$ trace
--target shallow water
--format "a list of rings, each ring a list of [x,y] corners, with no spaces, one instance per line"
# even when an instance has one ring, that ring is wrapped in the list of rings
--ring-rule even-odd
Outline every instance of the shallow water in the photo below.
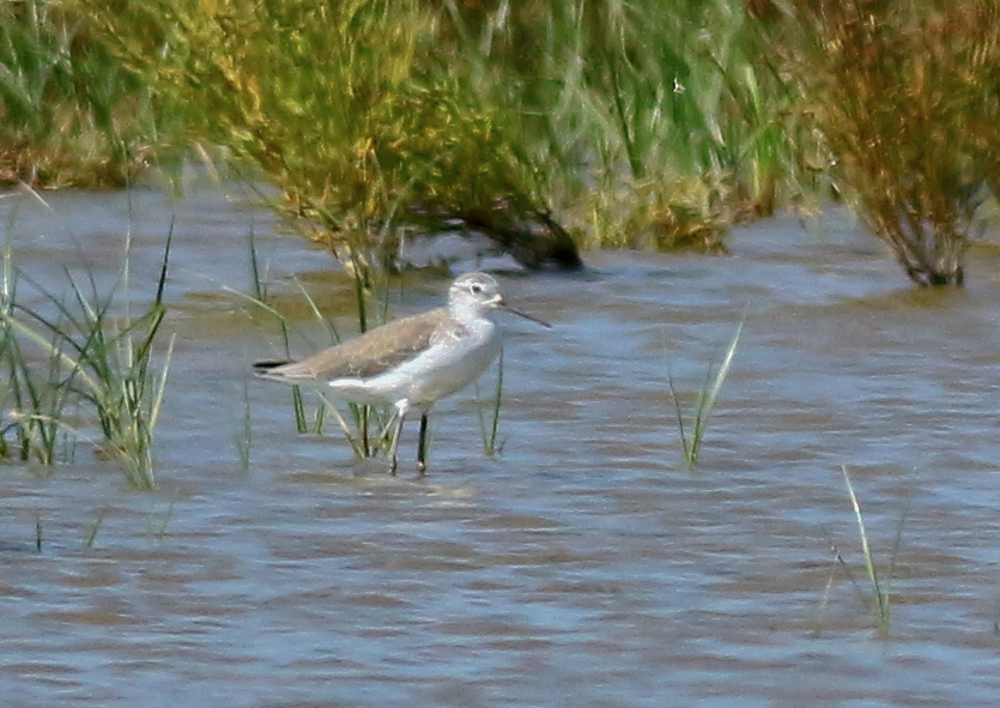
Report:
[[[326,336],[301,303],[291,276],[298,276],[347,332],[351,290],[325,254],[277,232],[270,215],[213,189],[171,203],[162,193],[45,195],[49,209],[24,196],[0,200],[0,211],[17,210],[13,228],[19,265],[46,284],[62,288],[64,266],[90,266],[102,284],[113,282],[126,230],[134,235],[131,293],[148,299],[173,217],[168,325],[178,338],[157,446],[158,492],[127,492],[115,467],[79,445],[74,461],[50,472],[14,464],[0,469],[0,679],[5,705],[271,706],[907,706],[1000,705],[1000,548],[998,259],[991,248],[973,252],[967,291],[914,291],[879,246],[838,210],[804,224],[788,216],[736,230],[728,257],[590,253],[585,274],[504,278],[509,299],[556,325],[551,331],[508,318],[501,455],[483,456],[474,390],[459,394],[436,408],[430,475],[421,480],[411,472],[416,426],[404,433],[401,477],[387,477],[382,460],[356,461],[339,435],[296,436],[283,387],[248,379],[247,363],[279,353],[277,328],[225,288],[248,289],[247,233],[254,230],[279,303],[297,318],[296,352],[324,345]],[[745,315],[743,341],[708,431],[698,471],[690,473],[681,459],[667,372],[687,403]],[[840,465],[849,466],[884,582],[891,580],[891,629],[879,639],[868,610],[830,548],[836,544],[861,589],[868,585]],[[447,282],[424,277],[394,295],[393,310],[408,313],[439,303]],[[252,424],[249,468],[241,467],[236,441],[243,438],[247,400]]]

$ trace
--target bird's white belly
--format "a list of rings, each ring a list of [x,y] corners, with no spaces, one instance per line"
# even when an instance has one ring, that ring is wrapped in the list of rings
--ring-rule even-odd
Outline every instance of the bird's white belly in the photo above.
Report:
[[[412,405],[427,406],[466,387],[478,378],[498,356],[501,346],[499,333],[492,323],[486,322],[483,326],[471,328],[461,338],[446,340],[429,348],[414,358],[384,373],[366,380],[354,379],[341,379],[330,384],[330,393],[356,403],[392,404],[405,399]]]

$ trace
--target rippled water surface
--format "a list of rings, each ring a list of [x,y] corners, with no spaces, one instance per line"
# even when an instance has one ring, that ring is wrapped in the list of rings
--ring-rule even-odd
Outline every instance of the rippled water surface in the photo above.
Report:
[[[414,475],[415,424],[405,430],[399,478],[385,475],[383,460],[357,461],[335,430],[323,437],[295,435],[287,389],[248,377],[247,363],[281,353],[277,326],[226,288],[248,289],[247,233],[255,232],[276,302],[296,324],[292,348],[301,354],[328,341],[296,292],[295,275],[346,332],[351,331],[349,284],[324,253],[278,233],[272,217],[216,190],[172,202],[160,193],[50,195],[48,208],[19,195],[0,202],[22,268],[55,289],[88,266],[102,285],[113,281],[127,230],[135,236],[130,291],[138,301],[149,297],[166,236],[174,219],[168,325],[178,339],[157,444],[157,492],[128,492],[115,465],[78,446],[74,461],[49,470],[12,465],[0,468],[0,683],[5,707],[92,705],[269,707],[314,706],[1000,706],[1000,475],[1000,286],[996,250],[982,246],[972,253],[968,289],[957,293],[912,290],[893,261],[841,211],[804,223],[788,216],[738,229],[726,257],[594,253],[582,275],[504,275],[508,299],[555,324],[550,331],[507,317],[501,455],[484,457],[474,389],[442,402],[436,410],[430,475]],[[686,406],[745,315],[742,344],[708,430],[698,471],[684,465],[667,380],[671,377]],[[847,464],[863,507],[878,569],[890,589],[891,628],[881,639],[861,593],[869,591],[855,521],[840,470]],[[400,315],[439,304],[448,280],[411,276],[391,306]],[[248,467],[239,462],[247,411],[251,420]]]

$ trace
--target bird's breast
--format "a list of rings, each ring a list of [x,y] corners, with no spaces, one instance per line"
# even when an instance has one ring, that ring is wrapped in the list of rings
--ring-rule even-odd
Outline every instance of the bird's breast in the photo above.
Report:
[[[482,324],[463,324],[455,326],[433,338],[431,346],[411,361],[399,367],[395,375],[404,381],[411,402],[429,404],[463,389],[477,379],[498,356],[501,345],[499,333],[492,322],[484,320]]]

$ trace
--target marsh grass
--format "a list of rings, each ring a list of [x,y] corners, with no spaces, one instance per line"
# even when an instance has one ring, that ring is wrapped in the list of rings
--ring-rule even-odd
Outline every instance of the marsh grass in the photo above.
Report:
[[[495,457],[502,450],[504,441],[499,440],[499,427],[503,396],[504,370],[504,351],[502,347],[497,361],[496,383],[492,396],[484,400],[480,395],[479,381],[476,383],[477,415],[484,453],[489,458]]]
[[[114,59],[87,29],[87,24],[67,3],[44,0],[25,0],[0,3],[0,105],[3,109],[3,119],[0,123],[0,183],[24,183],[48,186],[123,186],[154,156],[158,133],[164,128],[164,116],[155,116],[136,76]]]
[[[836,560],[867,607],[879,636],[887,636],[890,629],[890,586],[902,542],[902,532],[906,517],[905,511],[899,523],[890,556],[890,562],[885,575],[880,574],[870,545],[867,522],[846,465],[843,465],[842,472],[857,527],[867,582],[867,588],[863,587],[856,579],[850,567],[834,543],[831,546]],[[829,582],[824,601],[829,592]]]
[[[51,465],[57,462],[59,442],[76,436],[76,430],[64,421],[64,415],[71,406],[73,393],[70,376],[64,372],[63,362],[57,351],[51,350],[43,364],[33,364],[18,341],[15,328],[5,324],[0,345],[0,363],[5,375],[2,404],[6,419],[0,429],[0,456],[26,461],[34,458],[44,465]],[[67,459],[72,448],[67,442],[63,447]]]
[[[16,425],[20,459],[34,456],[51,465],[57,431],[79,432],[65,422],[69,407],[79,408],[80,417],[93,410],[103,438],[102,449],[122,464],[126,480],[132,488],[149,489],[155,486],[152,443],[162,405],[173,347],[172,337],[159,368],[153,363],[154,349],[166,311],[163,299],[172,233],[170,228],[153,301],[144,314],[133,316],[128,302],[121,308],[119,292],[128,289],[131,235],[127,234],[123,262],[116,284],[103,295],[90,271],[83,286],[66,271],[70,295],[58,295],[15,270],[9,245],[5,252],[3,287],[6,300],[0,314],[3,358],[0,367],[6,374],[8,402]],[[33,308],[21,303],[16,294],[18,277],[30,283],[44,304]],[[23,341],[42,354],[46,363],[43,371],[25,355]]]
[[[162,166],[185,149],[221,155],[248,179],[269,181],[282,195],[270,204],[300,224],[300,232],[326,245],[341,261],[366,270],[398,267],[402,239],[411,232],[480,231],[527,266],[580,267],[576,246],[721,250],[728,225],[747,217],[770,214],[782,199],[808,189],[819,161],[808,159],[811,125],[801,119],[799,87],[774,47],[773,17],[759,16],[741,0],[689,0],[657,4],[638,0],[572,0],[566,3],[351,0],[268,3],[183,0],[35,0],[22,3],[43,20],[36,28],[24,12],[4,15],[10,36],[36,36],[30,51],[11,38],[10,68],[38,62],[24,105],[42,106],[41,96],[65,97],[74,115],[90,117],[107,145],[95,149],[112,165],[135,159]]]
[[[84,548],[88,549],[93,548],[97,537],[103,525],[110,507],[105,506],[98,510],[94,519],[88,529],[83,542]]]
[[[175,337],[170,337],[159,372],[153,362],[153,349],[166,313],[163,297],[172,237],[172,225],[166,243],[154,300],[147,310],[135,318],[126,302],[124,316],[115,316],[113,310],[118,290],[129,288],[131,236],[126,241],[126,252],[119,285],[102,297],[92,275],[88,276],[88,291],[73,282],[73,300],[49,299],[61,314],[60,322],[51,322],[34,311],[24,310],[54,335],[63,337],[74,358],[84,397],[96,409],[102,433],[110,452],[124,464],[126,479],[132,487],[148,489],[155,486],[152,450],[152,442],[162,405]]]
[[[782,182],[794,176],[795,146],[788,107],[795,95],[767,57],[757,24],[748,18],[741,1],[652,3],[629,0],[601,0],[552,4],[502,2],[494,12],[455,9],[453,14],[468,18],[459,35],[464,56],[499,69],[478,71],[484,78],[476,84],[492,104],[515,107],[519,116],[504,114],[536,167],[536,182],[576,229],[578,241],[587,246],[623,247],[661,250],[675,248],[719,250],[727,225],[747,215],[772,213]]]
[[[291,386],[291,409],[296,431],[302,434],[309,433],[321,434],[324,430],[325,425],[326,407],[325,403],[310,411],[307,406],[301,388],[297,386]],[[286,359],[290,359],[290,324],[285,315],[268,303],[266,287],[255,290],[261,297],[245,293],[225,286],[224,290],[248,302],[253,308],[258,309],[273,317],[277,321],[282,341]],[[301,290],[309,302],[313,301],[305,289],[299,284]],[[323,325],[330,326],[329,322],[320,315],[320,319]],[[334,336],[333,344],[339,343],[339,338]],[[247,406],[247,415],[249,415],[249,406]]]
[[[93,36],[147,88],[165,124],[182,124],[196,143],[222,146],[229,156],[281,190],[281,210],[303,222],[302,232],[324,243],[342,260],[370,268],[395,267],[403,233],[461,229],[482,232],[527,265],[580,266],[574,244],[655,249],[686,248],[718,250],[728,225],[749,215],[770,214],[783,193],[795,192],[799,161],[795,87],[768,51],[770,39],[741,0],[659,3],[624,0],[481,3],[347,0],[264,3],[141,0],[128,4],[69,0]]]
[[[745,316],[737,327],[717,369],[714,361],[709,364],[702,386],[697,395],[689,423],[685,423],[685,415],[672,376],[668,372],[668,384],[676,415],[678,429],[685,461],[691,471],[696,468],[710,417],[722,388],[729,373],[737,351],[745,322]]]
[[[7,235],[2,254],[2,270],[0,276],[0,371],[3,378],[0,427],[0,457],[27,461],[33,458],[45,465],[55,464],[57,457],[57,447],[62,439],[65,454],[71,454],[72,446],[65,440],[75,437],[77,431],[65,422],[65,413],[72,405],[72,373],[67,373],[65,364],[54,340],[43,363],[35,362],[24,352],[16,327],[10,323],[18,301],[18,273],[14,264],[12,238],[15,222],[15,212],[13,209],[7,223]]]
[[[978,208],[988,188],[995,190],[1000,182],[1000,167],[995,157],[1000,149],[996,121],[1000,111],[1000,10],[995,3],[976,0],[801,1],[794,3],[786,21],[775,24],[776,45],[789,57],[787,68],[801,81],[808,105],[805,109],[834,159],[834,176],[870,230],[890,247],[911,281],[923,286],[962,286],[966,249],[980,227]]]
[[[298,0],[275,3],[251,3],[229,0],[208,4],[193,1],[143,0],[127,5],[109,0],[80,6],[115,55],[155,91],[164,112],[181,117],[192,137],[224,147],[233,159],[252,168],[281,191],[283,212],[300,220],[303,232],[328,247],[342,261],[377,269],[394,267],[401,235],[396,225],[437,228],[454,219],[473,222],[482,230],[500,232],[530,214],[545,212],[545,204],[534,198],[517,144],[507,139],[506,120],[468,89],[470,82],[444,60],[438,40],[442,10],[417,0],[342,0],[332,3]]]
[[[20,180],[42,174],[65,153],[77,153],[124,175],[139,163],[165,164],[171,153],[197,146],[226,156],[249,180],[266,180],[281,193],[273,205],[367,280],[372,273],[401,266],[400,245],[410,232],[478,231],[528,265],[580,266],[576,247],[723,250],[728,226],[831,191],[849,198],[871,231],[887,243],[913,281],[921,285],[962,285],[966,248],[982,226],[980,203],[1000,188],[1000,137],[1000,7],[980,0],[800,0],[748,3],[743,0],[573,0],[561,3],[357,0],[264,2],[182,0],[26,0],[0,5],[0,99],[4,111],[3,150],[28,156],[5,170]]]
[[[269,282],[266,270],[262,272],[256,245],[256,233],[252,227],[248,233],[248,242],[251,282],[251,291],[249,296],[227,287],[226,290],[234,294],[245,298],[256,307],[272,315],[277,319],[286,358],[290,358],[290,341],[288,324],[284,316],[268,304]],[[297,432],[306,433],[311,428],[300,387],[296,386],[292,388],[292,408]],[[323,410],[318,410],[315,414],[315,427],[318,433],[322,431]],[[324,326],[329,324],[323,319]]]
[[[69,440],[74,439],[78,431],[61,419],[69,396],[68,386],[57,385],[50,388],[46,383],[57,380],[59,374],[52,370],[38,378],[30,368],[22,352],[16,351],[9,361],[17,369],[12,369],[6,383],[8,397],[5,403],[10,421],[0,432],[0,457],[11,457],[25,461],[34,458],[43,465],[50,466],[60,460],[71,461],[73,453],[73,447]],[[7,437],[12,432],[16,438],[8,445]]]

